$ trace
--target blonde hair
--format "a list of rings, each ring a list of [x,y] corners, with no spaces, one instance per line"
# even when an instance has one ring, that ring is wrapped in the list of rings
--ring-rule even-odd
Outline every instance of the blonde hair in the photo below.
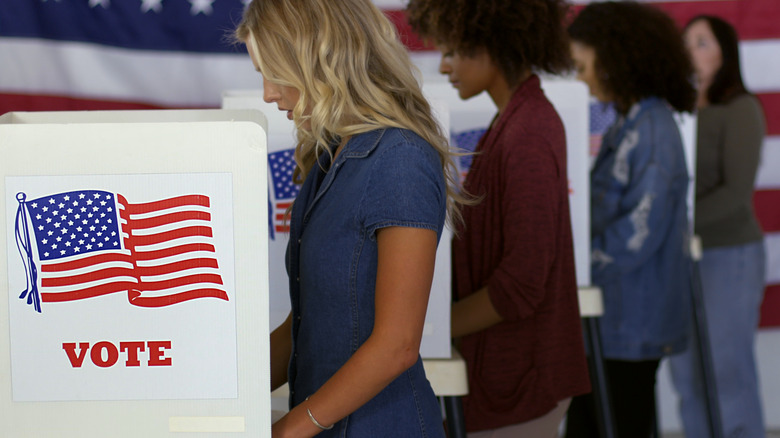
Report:
[[[438,151],[447,183],[447,199],[448,221],[461,222],[458,204],[471,202],[458,188],[459,179],[454,160],[457,154],[450,150],[448,142],[434,118],[429,104],[423,95],[407,52],[399,40],[394,26],[370,0],[253,0],[248,6],[234,36],[247,45],[254,55],[261,73],[267,81],[297,89],[301,96],[292,111],[297,129],[297,144],[294,156],[297,165],[293,176],[295,183],[302,183],[322,152],[331,154],[328,145],[343,138],[385,127],[410,129],[431,144]]]

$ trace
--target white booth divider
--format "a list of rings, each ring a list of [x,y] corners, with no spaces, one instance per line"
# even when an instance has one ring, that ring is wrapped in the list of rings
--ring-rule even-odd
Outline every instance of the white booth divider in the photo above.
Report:
[[[9,113],[0,117],[0,212],[0,249],[0,377],[0,437],[91,437],[246,436],[270,436],[271,413],[268,338],[268,238],[266,121],[259,111],[193,110],[189,111],[116,111],[40,113]]]

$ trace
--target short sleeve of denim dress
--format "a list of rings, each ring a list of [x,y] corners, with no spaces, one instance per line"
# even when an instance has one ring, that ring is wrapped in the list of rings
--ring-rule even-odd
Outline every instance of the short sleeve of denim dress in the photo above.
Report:
[[[376,231],[385,227],[411,227],[434,230],[440,237],[446,214],[446,185],[439,156],[432,146],[411,131],[398,129],[382,129],[353,136],[331,165],[324,154],[309,174],[293,207],[287,259],[293,320],[292,329],[293,350],[288,371],[291,407],[297,405],[320,388],[354,353],[368,338],[373,328],[377,261]],[[398,377],[374,398],[319,437],[443,437],[441,412],[418,356],[417,363]]]

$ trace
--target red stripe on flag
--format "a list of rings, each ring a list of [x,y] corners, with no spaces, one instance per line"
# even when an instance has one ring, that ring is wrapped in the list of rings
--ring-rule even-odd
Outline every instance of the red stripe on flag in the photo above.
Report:
[[[41,287],[58,287],[69,286],[108,279],[125,276],[130,277],[134,277],[132,267],[112,267],[110,268],[96,270],[76,275],[70,275],[65,277],[41,278]]]
[[[98,254],[88,257],[82,259],[64,262],[45,264],[41,265],[41,272],[59,272],[83,268],[104,263],[117,262],[131,262],[131,258],[128,254],[112,253],[106,254]]]
[[[775,189],[771,190],[758,190],[754,192],[753,201],[756,214],[764,232],[780,232],[780,189]]]
[[[677,23],[682,27],[692,18],[698,15],[705,14],[720,16],[730,22],[736,29],[741,40],[749,40],[773,38],[780,38],[780,26],[778,26],[777,18],[780,13],[780,3],[776,0],[712,0],[708,1],[676,1],[653,3],[674,18]]]
[[[133,305],[144,307],[162,307],[194,299],[203,298],[216,298],[224,300],[229,300],[227,294],[222,290],[210,288],[203,288],[185,292],[159,297],[141,297],[139,292],[135,289],[139,285],[132,283],[114,283],[101,286],[64,293],[41,293],[41,300],[44,302],[61,302],[72,301],[95,297],[114,293],[128,291],[129,299]]]
[[[208,288],[204,288],[160,297],[141,297],[139,293],[135,291],[130,291],[129,296],[131,303],[136,306],[154,308],[167,306],[190,300],[201,298],[216,298],[229,301],[227,294],[223,290]]]
[[[133,226],[135,229],[142,228],[151,228],[183,221],[192,220],[199,220],[210,221],[211,216],[208,212],[194,211],[188,211],[184,212],[179,212],[161,215],[156,217],[141,219],[133,219]]]
[[[121,101],[102,100],[92,99],[85,99],[63,96],[32,94],[22,94],[0,93],[0,114],[12,111],[67,111],[90,110],[134,110],[163,109],[163,107],[144,103]]]
[[[388,18],[396,27],[399,37],[399,38],[410,51],[421,51],[434,50],[433,45],[426,45],[417,34],[413,32],[410,25],[409,25],[405,11],[401,10],[385,10],[384,13]]]
[[[765,114],[766,119],[767,135],[780,135],[780,92],[776,93],[766,93],[758,94],[757,96],[761,103]]]
[[[145,203],[136,203],[130,204],[120,195],[120,202],[125,205],[126,211],[130,214],[141,214],[157,212],[161,210],[178,207],[197,205],[203,207],[210,207],[210,202],[208,196],[198,195],[187,195],[156,201]]]
[[[137,267],[136,274],[143,276],[161,275],[173,273],[190,269],[203,268],[218,268],[218,264],[216,259],[200,259],[187,260],[156,266],[149,266]]]
[[[765,290],[764,299],[761,308],[761,314],[759,326],[762,327],[776,327],[780,326],[780,284],[775,284],[773,285],[768,285]]]
[[[143,281],[138,285],[137,289],[143,291],[157,291],[194,284],[203,283],[209,283],[223,285],[222,280],[220,275],[216,274],[195,274],[161,281]]]
[[[41,300],[44,302],[62,302],[78,300],[100,296],[118,292],[123,292],[131,289],[137,287],[137,284],[132,282],[118,282],[67,292],[50,293],[44,292],[41,293]]]
[[[668,13],[682,28],[692,17],[703,14],[717,15],[724,18],[734,25],[741,40],[752,40],[780,38],[780,27],[777,22],[777,18],[780,13],[780,0],[710,0],[708,1],[675,1],[652,3]],[[420,51],[433,50],[432,45],[426,45],[409,27],[404,10],[385,10],[385,14],[396,26],[401,39],[410,51]],[[571,8],[574,15],[585,6],[579,5]]]
[[[780,13],[780,2],[776,0],[710,0],[706,1],[670,1],[651,3],[667,13],[682,27],[691,19],[696,16],[705,14],[719,16],[730,22],[735,28],[741,40],[754,40],[780,38],[780,28],[777,24],[777,18]],[[586,6],[579,5],[572,8],[574,15]]]
[[[195,226],[191,227],[186,227],[166,232],[149,235],[133,235],[131,239],[134,246],[152,245],[180,238],[199,236],[206,237],[213,237],[211,228],[204,226]]]

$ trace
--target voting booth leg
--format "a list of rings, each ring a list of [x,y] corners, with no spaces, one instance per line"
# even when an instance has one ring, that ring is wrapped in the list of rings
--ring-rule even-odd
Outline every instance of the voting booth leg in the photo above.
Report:
[[[588,357],[592,389],[594,395],[599,431],[602,438],[615,438],[616,434],[611,407],[607,381],[599,335],[598,322],[597,318],[583,318],[583,323],[585,335],[585,339],[590,353]]]
[[[456,396],[442,396],[446,415],[446,421],[448,436],[450,438],[466,438],[465,422],[464,417],[461,398]]]
[[[656,405],[655,409],[653,413],[653,421],[651,434],[651,438],[661,438],[660,428],[659,423],[659,417],[658,413],[659,411],[657,407],[657,396],[656,399]]]
[[[711,436],[715,438],[723,438],[721,415],[717,394],[717,386],[711,352],[711,346],[707,324],[703,292],[700,275],[698,259],[692,265],[693,272],[691,289],[693,308],[694,335],[697,341],[693,347],[698,349],[699,364],[704,382],[704,390]]]

